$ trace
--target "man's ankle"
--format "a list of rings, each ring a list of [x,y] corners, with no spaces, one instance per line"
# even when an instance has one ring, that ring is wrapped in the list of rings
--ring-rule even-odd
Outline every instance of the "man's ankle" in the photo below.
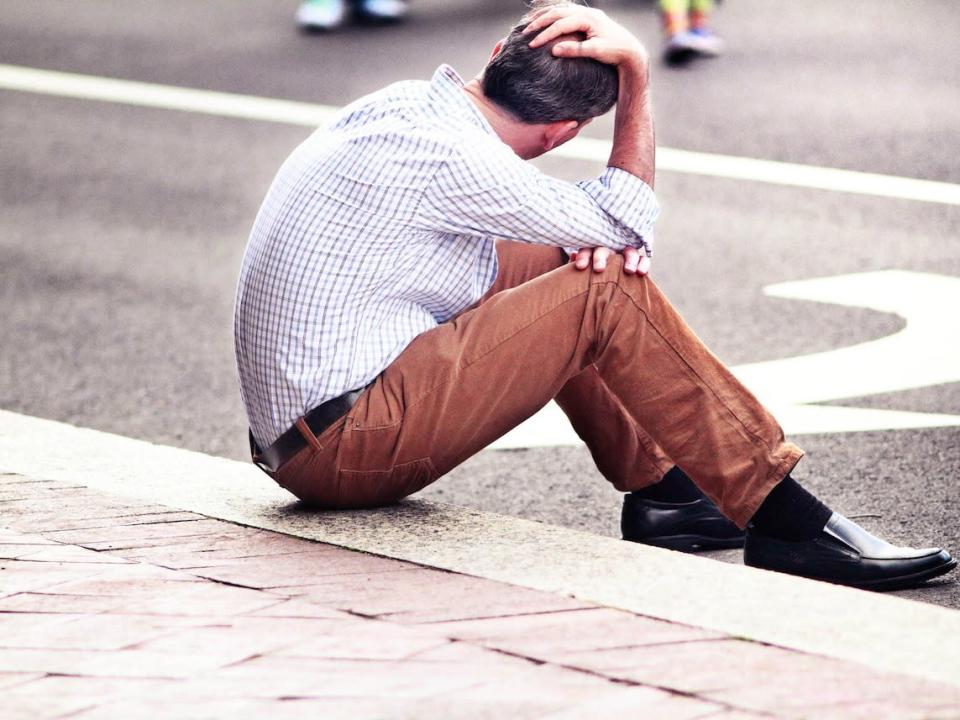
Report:
[[[631,493],[637,497],[658,502],[675,503],[686,503],[701,499],[703,495],[686,473],[677,466],[673,466],[659,482]]]
[[[799,484],[788,474],[767,496],[750,521],[753,527],[762,534],[788,541],[801,541],[813,539],[821,532],[832,514],[832,510]]]

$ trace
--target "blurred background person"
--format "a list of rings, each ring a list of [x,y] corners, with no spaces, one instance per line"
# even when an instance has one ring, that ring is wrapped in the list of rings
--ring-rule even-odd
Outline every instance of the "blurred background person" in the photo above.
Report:
[[[710,28],[709,21],[714,4],[713,0],[660,0],[665,38],[663,56],[666,63],[672,65],[683,64],[696,57],[714,57],[723,53],[724,43]]]
[[[400,21],[408,12],[407,0],[302,0],[296,13],[296,22],[303,29],[309,31],[324,31],[339,28],[351,15],[361,21],[384,22]]]

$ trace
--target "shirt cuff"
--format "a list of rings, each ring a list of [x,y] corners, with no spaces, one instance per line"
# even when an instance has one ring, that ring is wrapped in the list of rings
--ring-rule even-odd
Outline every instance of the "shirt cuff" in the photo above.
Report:
[[[616,223],[629,244],[636,246],[643,245],[649,255],[652,245],[653,227],[660,214],[660,208],[653,189],[640,178],[624,170],[614,167],[609,167],[596,179],[581,182],[577,185],[588,194]]]

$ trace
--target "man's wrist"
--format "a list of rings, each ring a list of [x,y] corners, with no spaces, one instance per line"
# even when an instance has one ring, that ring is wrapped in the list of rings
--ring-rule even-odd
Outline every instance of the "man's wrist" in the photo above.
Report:
[[[621,60],[617,64],[617,68],[622,80],[624,74],[626,74],[646,80],[649,74],[649,57],[645,49],[641,45],[635,50],[625,53]]]

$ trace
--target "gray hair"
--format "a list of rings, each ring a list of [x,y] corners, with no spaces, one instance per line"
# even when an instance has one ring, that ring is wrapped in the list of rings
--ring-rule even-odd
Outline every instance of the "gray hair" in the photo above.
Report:
[[[590,58],[563,58],[552,55],[552,42],[537,48],[529,48],[530,37],[522,34],[534,12],[551,6],[582,4],[568,0],[536,0],[527,15],[514,27],[503,43],[500,52],[487,64],[482,79],[483,91],[487,97],[519,120],[528,123],[547,123],[565,120],[583,121],[606,113],[617,101],[619,82],[616,68]]]

